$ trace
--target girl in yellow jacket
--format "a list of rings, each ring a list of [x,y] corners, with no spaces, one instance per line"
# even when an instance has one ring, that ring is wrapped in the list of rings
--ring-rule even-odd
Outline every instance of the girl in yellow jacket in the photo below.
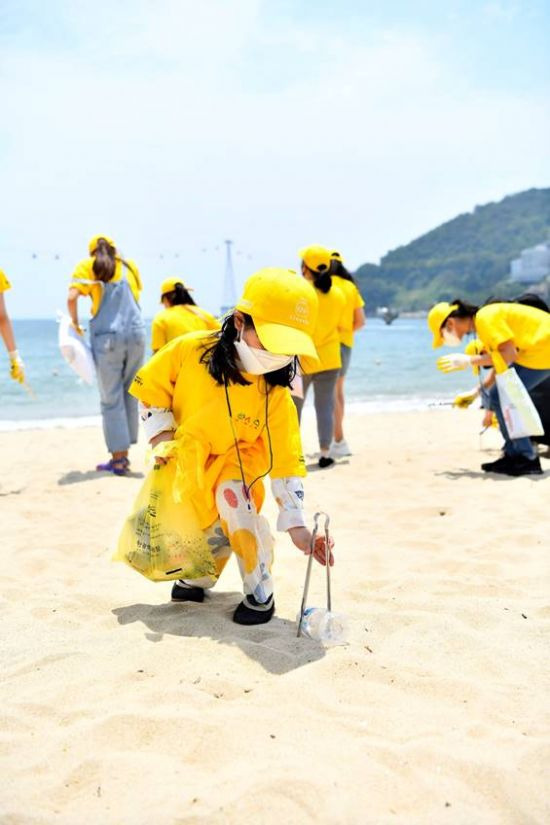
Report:
[[[220,323],[216,318],[205,310],[198,307],[190,293],[194,290],[190,287],[185,285],[181,279],[175,278],[168,278],[161,284],[161,302],[164,307],[154,318],[152,324],[152,340],[151,347],[154,353],[174,338],[192,331],[220,329]]]
[[[339,329],[342,325],[346,307],[346,300],[342,292],[331,277],[332,252],[320,246],[310,246],[300,251],[302,274],[305,280],[313,286],[318,299],[318,316],[313,332],[313,339],[318,355],[318,360],[306,356],[300,359],[303,376],[303,398],[293,397],[300,417],[309,386],[313,383],[314,397],[320,452],[319,467],[327,467],[335,463],[330,454],[330,448],[333,436],[334,422],[335,388],[342,364]]]
[[[336,383],[335,394],[334,427],[334,436],[331,447],[331,457],[344,457],[352,454],[344,435],[343,424],[345,405],[344,384],[346,375],[350,365],[354,340],[354,333],[363,327],[365,323],[364,301],[353,277],[345,267],[340,253],[332,252],[332,270],[333,282],[338,286],[344,295],[346,303],[339,332],[341,359],[342,363]]]
[[[528,392],[550,377],[550,314],[538,308],[518,303],[492,303],[479,308],[457,299],[450,304],[445,302],[436,304],[428,313],[428,324],[433,336],[433,348],[443,345],[458,346],[465,334],[474,333],[481,341],[486,354],[471,355],[464,353],[457,353],[438,359],[438,367],[446,372],[464,369],[470,366],[494,366],[496,374],[504,372],[509,366],[513,366]],[[490,406],[497,416],[500,429],[505,441],[503,456],[495,461],[481,464],[484,471],[516,476],[542,473],[540,462],[530,438],[510,439],[500,403],[498,389],[495,384],[489,391]]]
[[[23,385],[25,380],[24,365],[16,347],[15,338],[11,321],[8,315],[4,298],[4,292],[10,289],[11,285],[4,272],[0,269],[0,334],[4,342],[10,361],[10,377]]]
[[[221,539],[213,553],[216,577],[177,581],[172,588],[172,601],[204,601],[204,591],[215,584],[233,550],[237,557],[243,582],[244,598],[234,612],[234,621],[241,624],[257,624],[269,621],[274,613],[273,584],[271,573],[273,542],[266,520],[258,514],[264,498],[262,479],[269,475],[279,509],[278,530],[288,532],[294,544],[306,554],[310,552],[311,535],[304,522],[302,478],[305,474],[298,421],[288,388],[296,368],[296,356],[316,357],[312,337],[317,308],[313,290],[292,271],[267,268],[250,277],[234,312],[226,318],[219,333],[196,332],[174,339],[156,353],[139,372],[129,392],[139,399],[143,425],[159,462],[177,461],[178,494],[193,505],[202,530],[215,532]],[[316,559],[324,564],[331,553],[320,537],[313,548]],[[174,442],[177,448],[166,459],[159,444],[163,441]]]

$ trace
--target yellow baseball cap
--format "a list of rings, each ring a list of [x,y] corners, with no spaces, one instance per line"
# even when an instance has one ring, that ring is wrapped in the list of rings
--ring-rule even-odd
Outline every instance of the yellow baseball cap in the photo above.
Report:
[[[441,328],[443,324],[448,317],[454,310],[458,309],[458,305],[445,302],[440,302],[431,308],[427,317],[427,323],[429,328],[433,335],[433,348],[437,348],[443,345],[444,341],[441,332]]]
[[[324,247],[317,245],[313,245],[299,250],[299,256],[305,263],[309,269],[319,274],[326,272],[330,269],[331,260],[334,254]]]
[[[176,284],[180,283],[188,292],[193,291],[193,288],[186,285],[184,281],[181,278],[173,277],[164,280],[161,285],[161,297],[167,293],[174,291],[176,287]]]
[[[93,236],[88,245],[89,253],[92,254],[96,250],[99,240],[101,239],[105,240],[108,244],[114,248],[116,248],[116,245],[113,239],[111,239],[108,235],[102,234],[97,235]]]
[[[331,254],[331,258],[340,261],[342,264],[344,260],[340,252],[334,250]]]
[[[251,316],[261,343],[269,351],[276,354],[295,355],[304,355],[319,360],[312,338],[317,316],[318,301],[314,288],[304,279],[291,270],[273,267],[269,267],[258,271],[248,278],[244,286],[242,295],[235,308]]]

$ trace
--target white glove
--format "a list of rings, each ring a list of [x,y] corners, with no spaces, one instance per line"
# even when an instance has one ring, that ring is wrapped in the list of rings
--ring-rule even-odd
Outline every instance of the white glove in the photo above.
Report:
[[[437,361],[437,366],[440,371],[447,373],[465,369],[471,365],[473,356],[460,353],[440,357]]]

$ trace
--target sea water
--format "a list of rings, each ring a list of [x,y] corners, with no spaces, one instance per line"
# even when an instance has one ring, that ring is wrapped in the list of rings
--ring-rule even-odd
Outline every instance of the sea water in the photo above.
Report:
[[[425,319],[399,319],[386,326],[381,320],[368,318],[366,327],[356,334],[351,364],[346,381],[346,397],[351,406],[366,412],[371,411],[421,409],[442,401],[449,401],[457,394],[471,388],[476,383],[471,370],[445,375],[436,369],[436,359],[444,350],[433,351]],[[86,386],[72,371],[60,355],[57,340],[58,327],[55,320],[15,320],[13,324],[19,351],[26,365],[26,375],[35,397],[31,397],[24,389],[9,378],[9,362],[4,348],[0,348],[0,430],[28,427],[71,426],[98,422],[100,412],[97,386]]]

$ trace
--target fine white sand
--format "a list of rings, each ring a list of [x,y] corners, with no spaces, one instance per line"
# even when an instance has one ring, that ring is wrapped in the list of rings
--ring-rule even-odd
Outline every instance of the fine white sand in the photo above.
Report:
[[[105,453],[99,428],[0,433],[2,556],[2,691],[0,824],[179,825],[186,823],[366,823],[519,825],[550,822],[549,788],[544,778],[549,754],[548,683],[548,537],[550,502],[550,460],[544,459],[545,477],[513,479],[483,475],[478,465],[496,454],[478,450],[479,411],[441,411],[350,417],[347,430],[355,455],[334,468],[312,472],[306,481],[307,507],[330,511],[336,543],[333,582],[334,608],[350,617],[350,645],[326,650],[312,640],[296,638],[295,618],[305,574],[305,559],[284,535],[278,537],[275,568],[277,616],[268,626],[249,629],[232,624],[231,611],[240,599],[240,582],[234,562],[204,605],[171,605],[168,585],[154,585],[109,557],[114,539],[142,480],[144,448],[133,450],[135,477],[122,479],[90,472]],[[324,604],[324,572],[315,567],[311,604]],[[316,444],[310,420],[305,444],[311,454]],[[270,498],[265,512],[272,517],[276,509]]]

